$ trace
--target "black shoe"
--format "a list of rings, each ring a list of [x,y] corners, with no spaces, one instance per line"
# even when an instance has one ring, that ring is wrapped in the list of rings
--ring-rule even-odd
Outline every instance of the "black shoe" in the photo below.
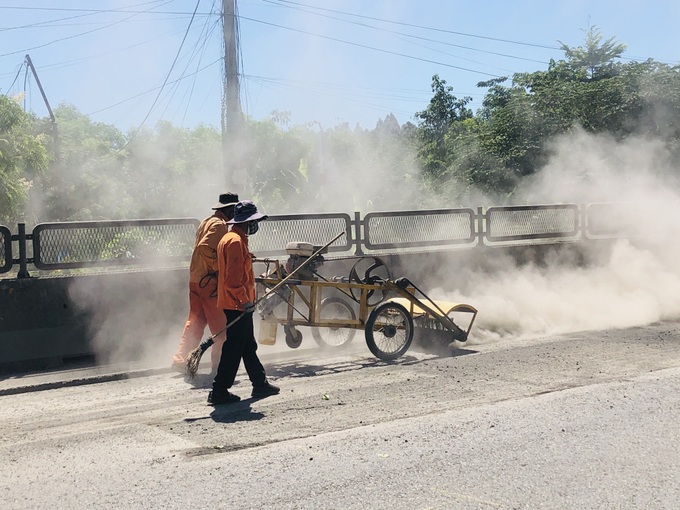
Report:
[[[219,405],[224,404],[235,403],[240,401],[240,396],[230,393],[227,389],[225,391],[215,394],[214,391],[210,391],[207,400],[209,405]]]
[[[278,394],[280,392],[280,388],[271,384],[267,380],[263,384],[255,386],[253,388],[251,396],[254,398],[262,398]]]

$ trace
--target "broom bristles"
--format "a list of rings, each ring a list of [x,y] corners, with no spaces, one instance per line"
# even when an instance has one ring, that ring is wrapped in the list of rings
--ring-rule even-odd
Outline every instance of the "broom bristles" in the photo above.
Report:
[[[194,379],[198,371],[202,355],[207,351],[209,347],[213,345],[214,341],[212,338],[210,338],[203,342],[196,348],[189,353],[186,364],[187,369],[187,373],[190,379]]]

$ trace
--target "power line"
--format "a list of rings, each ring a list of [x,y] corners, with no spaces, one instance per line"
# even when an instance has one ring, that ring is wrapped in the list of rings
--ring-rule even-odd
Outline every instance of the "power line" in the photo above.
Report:
[[[337,17],[318,13],[310,10],[286,6],[286,7],[318,16],[343,22],[371,29],[415,39],[449,46],[503,57],[533,62],[538,63],[545,64],[548,62],[528,58],[471,47],[447,42],[396,31],[374,26],[369,24],[352,21]],[[476,63],[481,64],[483,63],[460,57],[456,57]],[[268,3],[277,4],[272,0],[262,0]],[[328,9],[322,9],[320,10],[328,11]],[[371,20],[376,18],[367,18]],[[390,23],[389,21],[381,20]],[[314,9],[319,9],[315,7]]]
[[[88,12],[83,14],[61,18],[55,20],[43,21],[21,26],[8,27],[0,28],[0,32],[22,29],[40,27],[47,25],[50,26],[61,26],[53,24],[56,22],[65,21],[91,16],[102,13],[117,13],[124,12],[120,9],[111,9],[109,10],[104,10],[97,12]],[[135,4],[128,7],[136,7],[154,3],[158,3],[163,0],[155,0],[150,2],[144,2],[139,4]]]
[[[423,62],[434,64],[491,77],[497,77],[497,75],[463,67],[414,56],[361,44],[332,37],[320,34],[317,34],[272,23],[241,16],[240,18],[245,20],[291,31],[338,42],[383,53],[389,54]]]
[[[200,4],[201,0],[197,0],[195,8],[182,40],[169,71],[168,72],[162,85],[148,112],[138,127],[133,133],[126,143],[125,145],[127,146],[144,124],[151,114],[156,105],[159,98],[171,74],[178,59],[194,19],[196,13]]]
[[[264,2],[269,3],[289,4],[338,14],[387,23],[416,28],[463,36],[513,44],[554,50],[561,48],[547,45],[517,41],[473,34],[413,24],[360,15],[348,12],[324,8],[287,0],[263,0]]]
[[[155,42],[168,35],[183,32],[183,28],[179,30],[176,29],[162,33],[152,39],[148,39],[140,42],[113,50],[89,55],[85,57],[81,57],[73,59],[40,66],[41,71],[49,71],[61,69],[89,60],[98,59],[103,56],[128,50],[136,47]],[[0,78],[7,76],[7,74],[0,74]]]
[[[8,90],[11,90],[14,85],[17,81],[20,75],[24,65],[26,65],[25,59],[18,67],[18,70],[16,75],[11,85],[10,85]]]
[[[492,37],[425,26],[412,24],[357,14],[314,6],[288,0],[262,0],[263,2],[299,10],[312,13],[294,6],[298,6],[316,10],[329,12],[359,18],[415,28],[446,33],[468,37],[519,45],[554,50],[562,50],[561,46],[550,46],[541,44],[497,38]],[[634,61],[645,60],[648,58],[630,56],[621,56],[620,59],[628,61]],[[542,63],[546,62],[507,55],[499,54],[497,55]],[[654,59],[662,63],[671,64],[673,62]],[[332,19],[336,19],[350,23],[350,21],[328,16]],[[466,48],[475,51],[484,51],[473,48]],[[403,34],[409,37],[417,37],[407,34]],[[448,44],[450,43],[440,42],[442,44]],[[460,46],[462,49],[467,47]]]
[[[3,54],[0,54],[0,57],[8,56],[13,55],[20,53],[26,53],[30,51],[48,46],[55,43],[60,42],[82,36],[114,26],[120,23],[138,15],[139,13],[132,15],[128,17],[109,24],[105,26],[94,29],[62,38],[40,45],[30,48]],[[168,0],[162,6],[172,2],[172,0]],[[148,9],[152,10],[153,8]]]
[[[17,6],[0,6],[0,10],[4,9],[8,10],[12,9],[17,10],[55,11],[81,12],[92,13],[105,13],[114,12],[130,14],[144,14],[149,12],[147,10],[141,11],[137,10],[117,9],[112,10],[98,9],[66,8],[29,7]],[[188,15],[192,12],[184,11],[156,11],[151,14]],[[212,13],[198,13],[197,11],[196,16],[208,16]],[[156,3],[163,0],[156,0],[156,2],[147,2],[150,3]],[[166,2],[161,5],[165,5],[172,2]]]
[[[113,108],[120,105],[137,98],[143,96],[156,90],[162,89],[162,86],[157,86],[150,89],[127,98],[116,103],[100,109],[85,114],[86,116],[90,116]],[[167,84],[173,84],[195,75],[201,72],[206,69],[211,67],[220,62],[222,59],[221,57],[217,59],[199,69],[193,73],[188,74],[182,77],[172,81],[168,81]]]
[[[198,55],[196,67],[200,68],[201,62],[208,46],[208,43],[215,29],[218,25],[220,20],[216,19],[208,29],[208,22],[210,18],[206,18],[205,22],[197,40],[189,56],[185,67],[176,83],[187,75],[189,67]],[[197,73],[191,73],[193,76],[192,84],[189,90],[185,92],[183,98],[186,98],[188,92],[188,98],[186,101],[185,112],[181,121],[183,125],[192,97],[196,82]],[[179,88],[175,87],[161,116],[162,118],[170,105],[170,102]],[[213,0],[212,7],[213,9],[215,0]],[[203,39],[201,42],[201,36]]]

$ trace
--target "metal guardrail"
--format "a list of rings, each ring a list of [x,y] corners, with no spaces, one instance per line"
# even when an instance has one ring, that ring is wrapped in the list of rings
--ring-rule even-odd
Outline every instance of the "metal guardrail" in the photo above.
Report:
[[[199,221],[195,219],[160,219],[156,220],[144,220],[50,223],[39,224],[34,228],[32,236],[34,257],[33,262],[38,269],[66,269],[120,265],[136,265],[145,264],[164,265],[183,262],[190,258]]]
[[[586,208],[587,234],[592,237],[626,237],[639,235],[655,221],[654,216],[658,210],[653,204],[629,203],[590,203]]]
[[[10,230],[4,226],[0,226],[0,274],[8,272],[12,267],[13,262],[12,251],[12,236]]]
[[[283,253],[287,242],[292,241],[307,242],[317,246],[322,246],[341,232],[346,232],[345,236],[339,239],[328,248],[328,252],[337,252],[348,251],[354,242],[351,226],[352,222],[351,217],[344,213],[327,213],[323,214],[277,215],[269,216],[267,221],[261,223],[258,234],[249,240],[249,247],[251,251],[262,256],[278,255]]]
[[[579,207],[574,204],[562,204],[558,205],[517,206],[505,207],[490,207],[486,213],[486,239],[493,242],[546,239],[568,237],[579,235]]]
[[[285,255],[285,246],[290,241],[302,241],[321,246],[342,231],[347,234],[328,248],[332,252],[354,252],[357,256],[369,251],[408,250],[459,246],[470,247],[514,242],[551,241],[568,241],[641,234],[645,229],[633,225],[640,215],[653,215],[653,208],[623,203],[599,203],[586,206],[573,204],[491,207],[485,213],[481,207],[476,212],[468,208],[367,213],[363,219],[358,211],[353,216],[343,213],[335,213],[270,216],[250,242],[251,251],[264,256]],[[32,263],[41,270],[144,265],[156,267],[185,262],[190,259],[199,220],[194,218],[89,222],[45,223],[37,225],[31,234],[26,234],[24,224],[19,224],[19,235],[12,235],[7,227],[0,226],[0,273],[8,272],[15,263],[20,264],[19,278],[29,276],[25,264]],[[12,251],[12,241],[19,243],[19,252]],[[33,247],[33,257],[29,257],[27,247]],[[13,259],[13,253],[20,253],[18,259]]]
[[[384,212],[368,213],[364,219],[364,234],[363,243],[366,248],[373,250],[394,249],[423,246],[443,246],[447,245],[471,243],[475,241],[475,212],[471,209],[445,209],[439,210]]]

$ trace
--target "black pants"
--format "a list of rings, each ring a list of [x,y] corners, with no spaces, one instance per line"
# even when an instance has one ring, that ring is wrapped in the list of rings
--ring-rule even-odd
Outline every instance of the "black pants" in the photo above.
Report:
[[[232,387],[242,358],[248,375],[253,386],[263,385],[266,381],[265,370],[256,353],[257,345],[254,334],[252,313],[247,313],[226,330],[226,340],[223,344],[221,358],[213,384],[213,391],[223,391]],[[236,310],[224,310],[228,324],[241,315],[243,312]]]

